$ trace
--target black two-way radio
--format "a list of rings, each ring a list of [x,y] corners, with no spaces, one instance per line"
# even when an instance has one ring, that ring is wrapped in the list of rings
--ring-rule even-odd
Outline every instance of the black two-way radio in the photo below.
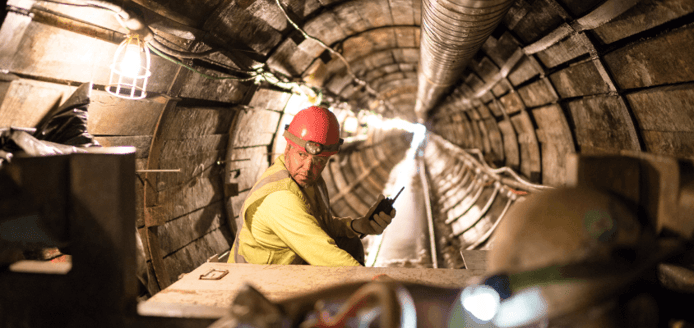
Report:
[[[369,218],[370,220],[374,220],[374,215],[379,214],[377,213],[383,212],[389,215],[393,209],[393,204],[405,187],[403,186],[393,199],[387,198],[382,199],[376,207],[374,211],[370,214]]]

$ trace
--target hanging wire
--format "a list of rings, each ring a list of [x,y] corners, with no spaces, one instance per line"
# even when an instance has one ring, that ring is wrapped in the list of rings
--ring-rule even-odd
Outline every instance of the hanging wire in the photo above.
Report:
[[[512,176],[515,180],[521,184],[530,188],[539,189],[555,189],[555,187],[538,184],[532,183],[526,180],[522,177],[517,174],[514,170],[509,167],[505,166],[500,168],[493,168],[488,165],[486,161],[482,152],[478,149],[463,149],[465,152],[474,154],[478,156],[477,162],[482,165],[483,169],[487,171],[495,174],[506,173]],[[475,160],[473,156],[470,157]]]
[[[218,77],[209,75],[201,72],[192,67],[169,56],[160,51],[155,47],[149,43],[147,43],[147,47],[161,57],[172,62],[176,64],[184,67],[208,79],[213,80],[237,80],[243,82],[251,81],[256,80],[256,76],[252,76],[248,78],[228,77]],[[246,72],[251,75],[254,75],[255,72]]]
[[[395,111],[392,104],[388,101],[383,99],[380,93],[374,89],[365,81],[357,77],[353,71],[350,64],[342,54],[336,51],[330,47],[321,40],[317,38],[310,35],[297,25],[288,15],[285,9],[279,0],[275,0],[278,6],[282,12],[289,23],[304,36],[304,38],[310,39],[315,41],[321,45],[325,49],[339,58],[343,62],[347,69],[350,75],[356,83],[364,87],[367,92],[372,95],[381,100],[391,111]]]
[[[176,50],[164,44],[155,38],[156,34],[146,23],[140,19],[133,16],[120,6],[106,1],[96,0],[88,0],[80,2],[67,2],[52,0],[40,0],[36,2],[40,2],[79,7],[91,7],[110,11],[114,13],[119,23],[130,33],[132,29],[128,27],[127,21],[135,20],[137,24],[143,26],[139,31],[143,30],[147,33],[151,33],[151,39],[146,42],[147,48],[159,56],[173,63],[181,66],[207,79],[214,80],[233,80],[243,82],[254,81],[255,84],[266,82],[296,94],[303,95],[311,99],[312,96],[307,94],[302,87],[309,89],[315,94],[315,99],[322,99],[323,93],[321,89],[310,86],[304,82],[298,82],[290,81],[290,77],[280,73],[271,71],[262,66],[257,66],[251,71],[239,71],[239,73],[250,75],[248,78],[232,77],[233,76],[221,77],[205,74],[173,57],[186,58],[202,58],[214,53],[219,52],[219,50],[213,49],[197,53]],[[366,85],[366,82],[360,80],[353,74],[346,61],[341,55],[328,47],[320,40],[313,38],[325,47],[337,55],[347,64],[351,74],[360,85]],[[309,36],[289,19],[281,5],[280,7],[290,23],[300,30],[304,35]]]

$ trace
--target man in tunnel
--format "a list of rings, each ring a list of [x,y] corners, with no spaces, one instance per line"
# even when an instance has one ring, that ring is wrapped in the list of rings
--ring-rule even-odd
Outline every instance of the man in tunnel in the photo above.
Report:
[[[334,217],[331,213],[327,190],[321,174],[332,155],[337,154],[343,141],[340,137],[339,124],[334,114],[325,108],[313,106],[300,111],[286,128],[284,134],[287,144],[283,155],[279,156],[273,165],[267,169],[255,184],[245,201],[240,214],[242,225],[239,229],[229,259],[229,263],[284,264],[306,264],[325,266],[356,266],[364,264],[364,251],[360,238],[367,234],[381,234],[395,215],[395,209],[390,213],[378,212],[370,221],[369,216],[383,196],[381,195],[365,216],[357,219]]]

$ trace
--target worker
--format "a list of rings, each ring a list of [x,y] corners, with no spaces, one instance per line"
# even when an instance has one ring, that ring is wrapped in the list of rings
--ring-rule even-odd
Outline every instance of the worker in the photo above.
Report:
[[[373,211],[384,195],[379,195],[377,201],[364,216],[356,219],[335,217],[331,214],[327,189],[321,175],[331,156],[337,153],[343,140],[339,138],[339,124],[334,114],[325,108],[313,106],[300,111],[286,128],[283,135],[288,142],[283,155],[277,157],[274,164],[267,169],[256,183],[244,202],[240,215],[241,221],[229,258],[229,263],[282,264],[307,264],[325,266],[356,266],[364,264],[364,250],[360,238],[368,234],[381,234],[395,215],[395,209],[390,213],[378,212],[371,221],[367,215]]]

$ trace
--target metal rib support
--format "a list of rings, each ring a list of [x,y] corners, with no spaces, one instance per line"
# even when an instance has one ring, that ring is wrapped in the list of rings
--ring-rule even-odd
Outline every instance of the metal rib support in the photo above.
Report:
[[[471,228],[484,217],[490,208],[492,204],[495,200],[501,188],[501,185],[498,181],[494,183],[495,188],[492,194],[483,208],[481,209],[476,218],[469,220],[466,227],[462,228],[461,232],[456,234],[457,236],[465,232]]]

